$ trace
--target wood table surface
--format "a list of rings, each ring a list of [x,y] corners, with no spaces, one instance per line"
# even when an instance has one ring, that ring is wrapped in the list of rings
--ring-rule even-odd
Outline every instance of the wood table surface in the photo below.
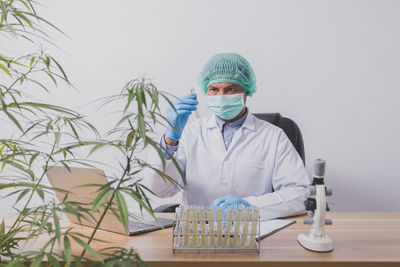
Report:
[[[296,223],[260,241],[260,254],[254,254],[200,254],[196,253],[188,254],[172,254],[172,227],[162,230],[132,237],[100,230],[96,233],[96,238],[106,240],[117,246],[136,249],[144,261],[151,266],[224,266],[228,267],[241,266],[365,266],[395,266],[400,267],[400,213],[343,213],[329,212],[326,217],[333,219],[333,224],[325,227],[326,232],[334,242],[334,251],[327,253],[318,253],[309,251],[300,246],[297,241],[297,234],[302,233],[308,233],[311,226],[302,224],[303,217],[295,217]],[[46,237],[42,237],[23,247],[23,250],[31,250],[38,247],[46,241]],[[78,225],[70,224],[75,231],[88,235],[91,233],[92,228]],[[92,246],[97,250],[111,245],[93,241]],[[81,246],[72,243],[73,254],[78,254],[81,250]],[[163,214],[167,217],[173,214]]]

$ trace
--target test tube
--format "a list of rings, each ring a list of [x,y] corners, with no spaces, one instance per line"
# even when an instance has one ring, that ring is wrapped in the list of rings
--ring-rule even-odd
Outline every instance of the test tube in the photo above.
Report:
[[[189,247],[189,242],[190,226],[190,209],[186,209],[185,218],[185,225],[184,242],[184,247],[187,248]]]
[[[239,208],[237,211],[235,220],[234,233],[232,245],[233,248],[236,248],[237,244],[237,242],[239,234],[240,226],[242,215],[242,208]]]
[[[249,223],[251,215],[251,213],[250,209],[246,208],[245,213],[244,224],[242,234],[241,244],[241,248],[244,248],[246,246],[247,238],[249,227]]]
[[[201,230],[201,246],[202,248],[206,248],[207,246],[207,239],[205,223],[205,212],[204,207],[201,207],[199,211],[200,222]]]
[[[259,210],[254,210],[253,214],[251,230],[250,241],[250,247],[253,248],[255,247],[256,237],[256,232],[258,223],[259,215]]]
[[[179,229],[178,227],[179,233],[179,246],[182,247],[184,246],[184,239],[185,223],[185,209],[187,209],[183,206],[180,206],[179,223]]]
[[[222,246],[222,212],[221,208],[218,208],[216,212],[217,214],[217,227],[218,243],[218,247],[221,248]]]
[[[176,208],[175,213],[175,220],[173,238],[174,236],[174,247],[180,247],[182,246],[180,237],[182,233],[180,230],[181,230],[181,206],[180,206]]]
[[[210,247],[213,248],[215,247],[215,241],[214,228],[213,211],[212,209],[208,209],[208,222],[209,226],[210,242]]]
[[[228,219],[226,221],[226,225],[227,223],[225,234],[224,247],[227,248],[228,248],[229,244],[231,228],[233,220],[233,216],[234,214],[232,209],[231,208],[228,212]]]
[[[200,118],[200,114],[197,106],[196,105],[195,115],[196,113],[196,118]],[[189,91],[194,94],[195,92],[195,91],[193,88]]]
[[[192,213],[193,229],[193,246],[194,248],[198,248],[198,227],[197,229],[198,225],[198,208],[197,206],[193,209]]]

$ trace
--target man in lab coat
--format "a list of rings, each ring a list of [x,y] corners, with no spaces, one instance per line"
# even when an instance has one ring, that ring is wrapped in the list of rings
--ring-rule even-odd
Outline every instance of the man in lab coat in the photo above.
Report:
[[[256,92],[255,76],[249,63],[240,55],[232,53],[216,54],[206,63],[199,77],[199,82],[206,95],[208,108],[213,112],[211,116],[199,119],[186,126],[189,117],[198,104],[195,93],[179,98],[174,103],[175,109],[170,106],[167,110],[167,119],[173,127],[168,126],[159,144],[170,152],[180,165],[186,177],[187,184],[183,193],[183,202],[188,205],[219,206],[243,205],[248,206],[253,205],[260,209],[260,216],[264,219],[289,216],[305,213],[304,201],[307,197],[306,187],[309,181],[303,162],[283,130],[252,115],[246,106],[247,97],[252,95]],[[171,197],[179,191],[176,187],[165,181],[153,171],[148,171],[147,178],[150,188],[160,197]],[[172,160],[167,159],[165,173],[179,181],[180,176]],[[150,155],[154,167],[162,169],[161,161],[154,161],[159,156]]]

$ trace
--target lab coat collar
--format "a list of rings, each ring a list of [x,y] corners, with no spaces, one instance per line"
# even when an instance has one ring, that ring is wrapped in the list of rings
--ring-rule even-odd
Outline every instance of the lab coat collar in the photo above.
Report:
[[[241,128],[246,128],[252,130],[255,128],[255,121],[254,123],[255,118],[254,117],[251,113],[248,107],[247,108],[247,113],[248,113],[244,122],[243,123]],[[213,128],[218,127],[216,115],[214,114],[212,114],[208,119],[207,123],[206,124],[206,128]]]
[[[248,113],[246,119],[243,124],[242,127],[242,128],[246,128],[252,130],[256,129],[255,128],[255,118],[251,113],[249,109],[247,108],[248,109]]]

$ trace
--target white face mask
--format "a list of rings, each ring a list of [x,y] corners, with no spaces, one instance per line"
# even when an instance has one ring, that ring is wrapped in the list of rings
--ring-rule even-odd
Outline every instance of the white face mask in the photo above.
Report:
[[[207,106],[209,110],[210,110],[219,117],[223,119],[228,120],[232,119],[238,115],[240,111],[244,108],[244,95],[242,92],[241,94],[225,95],[207,95]]]

